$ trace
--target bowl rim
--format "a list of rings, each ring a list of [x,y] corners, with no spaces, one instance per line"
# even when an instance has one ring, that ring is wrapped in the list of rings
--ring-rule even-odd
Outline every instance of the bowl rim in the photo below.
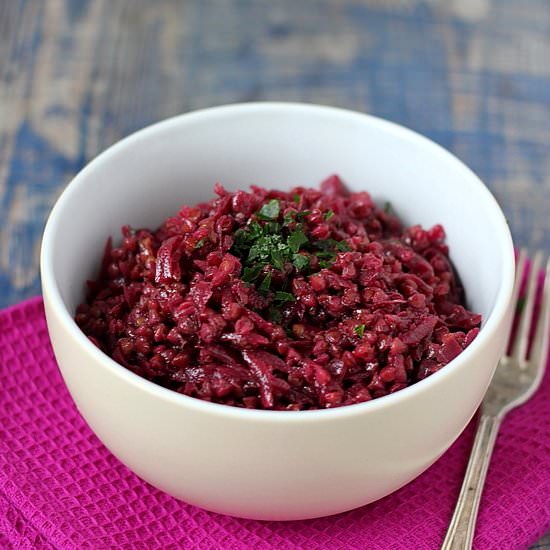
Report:
[[[88,356],[112,374],[140,390],[178,406],[187,407],[197,412],[229,418],[238,418],[244,421],[305,422],[327,421],[382,410],[426,392],[449,376],[472,358],[478,350],[500,327],[500,323],[506,315],[511,301],[514,279],[514,248],[507,221],[496,199],[488,188],[474,172],[453,154],[430,139],[404,126],[369,114],[342,108],[316,104],[278,101],[266,101],[221,105],[180,114],[147,126],[116,142],[87,163],[69,182],[55,203],[49,215],[43,235],[40,257],[40,265],[43,294],[48,317],[48,309],[55,315],[65,332],[64,337],[71,337]],[[454,359],[443,368],[425,379],[394,393],[365,402],[328,409],[317,409],[302,411],[280,411],[240,408],[206,401],[175,392],[139,376],[118,363],[94,345],[78,327],[61,296],[54,273],[53,257],[54,237],[65,209],[65,205],[84,185],[89,175],[112,157],[132,148],[136,143],[153,138],[157,134],[177,126],[214,119],[224,115],[237,116],[258,113],[278,113],[282,111],[297,113],[302,112],[334,119],[348,118],[416,144],[445,159],[463,172],[479,189],[490,207],[490,215],[502,237],[498,243],[504,264],[500,277],[500,286],[492,310],[474,341]]]

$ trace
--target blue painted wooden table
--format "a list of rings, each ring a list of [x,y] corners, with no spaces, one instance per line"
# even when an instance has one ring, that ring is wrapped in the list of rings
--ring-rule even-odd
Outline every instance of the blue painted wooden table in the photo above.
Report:
[[[137,0],[0,0],[0,308],[40,292],[38,265],[41,232],[52,204],[73,175],[90,159],[119,138],[154,121],[192,109],[230,102],[271,99],[306,101],[342,106],[382,116],[420,131],[455,153],[479,174],[495,194],[507,216],[517,244],[550,249],[550,1],[544,0],[285,0],[276,2],[245,0],[215,1]]]

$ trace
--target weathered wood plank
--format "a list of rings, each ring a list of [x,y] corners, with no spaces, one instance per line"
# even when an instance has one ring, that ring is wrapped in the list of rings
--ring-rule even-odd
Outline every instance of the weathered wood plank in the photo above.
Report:
[[[0,41],[3,62],[0,92],[0,301],[4,305],[39,291],[38,262],[40,236],[48,211],[63,187],[85,162],[122,136],[157,119],[182,110],[181,86],[166,81],[164,74],[180,79],[182,74],[174,64],[180,32],[178,24],[182,7],[180,2],[159,2],[152,11],[146,2],[68,2],[53,0],[49,2],[12,2],[0,12],[2,29],[7,29]],[[173,90],[170,97],[163,89]]]
[[[320,102],[368,111],[419,130],[454,151],[487,182],[503,206],[518,244],[550,249],[550,3],[546,0],[328,0],[275,2],[247,0],[158,0],[0,0],[0,308],[39,292],[38,261],[40,237],[49,209],[67,182],[89,159],[124,135],[157,120],[191,109],[229,102],[274,99]]]
[[[317,0],[313,2],[232,0],[226,2],[161,0],[152,4],[146,0],[89,1],[67,0],[0,0],[0,307],[39,292],[38,247],[47,212],[66,183],[83,164],[119,138],[151,122],[186,110],[228,102],[270,99],[297,100],[327,103],[368,111],[414,128],[456,152],[488,183],[503,206],[519,244],[550,249],[550,156],[548,152],[550,129],[550,4],[544,0],[453,0],[445,3],[437,0]]]

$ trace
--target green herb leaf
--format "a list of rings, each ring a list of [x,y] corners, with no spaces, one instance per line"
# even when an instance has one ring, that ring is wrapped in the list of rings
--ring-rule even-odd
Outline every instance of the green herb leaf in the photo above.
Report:
[[[363,337],[366,327],[364,324],[362,324],[355,326],[354,329],[355,334],[360,337]]]
[[[349,245],[344,241],[338,241],[332,238],[330,239],[315,241],[314,246],[324,252],[329,251],[334,253],[334,250],[343,251],[349,251],[350,249]]]
[[[270,307],[268,310],[268,319],[273,322],[278,323],[280,323],[282,319],[282,312],[276,307]]]
[[[200,248],[206,243],[207,239],[206,237],[204,238],[203,238],[198,241],[197,242],[194,247],[195,249],[199,249]]]
[[[285,227],[290,225],[290,224],[295,222],[295,216],[296,212],[295,211],[291,211],[287,213],[286,213],[283,218],[283,226]]]
[[[269,233],[273,235],[276,235],[281,233],[281,226],[279,223],[275,222],[269,222],[265,224],[265,230]]]
[[[249,229],[250,239],[253,240],[259,238],[263,233],[263,228],[261,224],[260,224],[256,221],[251,221],[248,227]]]
[[[260,283],[259,278],[266,265],[281,271],[290,263],[299,271],[310,268],[312,255],[317,255],[320,268],[330,267],[336,258],[337,252],[351,250],[346,242],[333,239],[317,240],[310,240],[303,228],[302,224],[311,211],[303,211],[297,212],[291,209],[286,212],[281,222],[278,221],[281,211],[281,202],[277,199],[272,199],[262,206],[256,214],[256,218],[249,222],[245,227],[238,229],[235,233],[232,250],[241,260],[243,264],[242,278],[246,282],[255,284],[262,291],[270,290],[271,278],[266,276]],[[330,210],[324,213],[324,219],[330,219],[335,213]],[[280,287],[283,292],[285,288],[284,282]]]
[[[299,203],[301,198],[299,194],[294,194],[293,196],[293,200],[295,203]]]
[[[247,259],[248,262],[250,262],[265,255],[265,251],[263,245],[262,247],[262,243],[256,243],[250,247]]]
[[[299,270],[302,270],[308,267],[310,263],[309,257],[305,255],[301,254],[294,254],[292,260],[293,265]]]
[[[391,202],[387,201],[384,204],[384,212],[390,214],[394,214],[394,211]]]
[[[272,278],[272,274],[269,271],[269,274],[268,272],[259,287],[260,292],[261,291],[266,292],[269,290],[271,283]]]
[[[282,270],[284,266],[285,260],[281,250],[272,250],[271,253],[271,262],[273,266],[277,269]]]
[[[311,211],[309,210],[305,210],[296,213],[295,216],[296,221],[301,222],[305,221],[306,217],[311,214]]]
[[[265,220],[275,220],[278,218],[280,211],[280,201],[276,199],[272,199],[267,203],[263,205],[257,214],[258,218]]]
[[[301,246],[309,242],[307,237],[301,229],[298,229],[289,234],[287,242],[290,249],[293,253],[297,253],[300,249]]]
[[[332,239],[326,239],[324,240],[318,240],[313,243],[315,247],[316,248],[323,251],[327,251],[332,250],[337,242],[336,240]]]
[[[334,252],[330,251],[319,251],[314,254],[319,258],[332,259],[334,260],[336,256],[336,255]]]
[[[274,300],[277,301],[284,301],[282,302],[291,301],[296,301],[296,298],[291,293],[280,291],[276,291],[274,294]]]
[[[349,246],[346,241],[339,241],[335,243],[335,248],[340,251],[350,251],[351,249]]]
[[[249,225],[248,229],[241,228],[236,231],[234,237],[234,243],[233,247],[237,253],[237,255],[243,256],[247,254],[248,250],[261,233],[261,226],[255,222],[254,222]]]
[[[258,277],[262,270],[262,264],[258,264],[252,267],[244,267],[242,276],[242,280],[249,283],[253,281]]]

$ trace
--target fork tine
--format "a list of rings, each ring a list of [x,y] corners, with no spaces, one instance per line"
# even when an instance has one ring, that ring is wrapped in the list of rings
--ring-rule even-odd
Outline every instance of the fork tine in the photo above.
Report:
[[[517,306],[518,302],[527,260],[527,253],[525,248],[521,248],[517,256],[516,261],[514,285],[512,295],[511,303]],[[509,341],[507,345],[507,351],[503,360],[511,358],[514,346],[514,341],[512,337],[514,333],[509,334]],[[513,311],[513,316],[515,316],[517,312]],[[510,332],[513,329],[510,326]]]
[[[527,358],[527,352],[529,340],[529,336],[535,302],[537,286],[538,276],[542,261],[542,252],[538,251],[535,255],[531,263],[524,306],[519,314],[519,322],[517,331],[511,355],[518,360],[521,367],[525,367]]]
[[[522,248],[519,252],[517,259],[515,273],[515,279],[512,298],[512,303],[517,303],[518,299],[524,272],[525,271],[527,256],[526,249]]]
[[[525,265],[527,262],[527,252],[524,248],[520,248],[519,253],[516,258],[516,270],[514,278],[514,287],[512,291],[512,303],[517,308],[519,298],[519,292],[521,289],[521,284],[523,280],[523,275],[525,271]],[[501,360],[506,361],[512,357],[514,351],[515,341],[518,341],[514,337],[517,333],[517,329],[514,333],[512,329],[513,324],[510,328],[510,334],[508,334],[508,342],[505,355]],[[515,318],[517,311],[517,309],[513,313],[513,318]]]
[[[539,371],[540,379],[542,376],[544,363],[547,359],[550,337],[550,258],[546,265],[545,275],[541,305],[539,317],[530,357],[530,361]]]

